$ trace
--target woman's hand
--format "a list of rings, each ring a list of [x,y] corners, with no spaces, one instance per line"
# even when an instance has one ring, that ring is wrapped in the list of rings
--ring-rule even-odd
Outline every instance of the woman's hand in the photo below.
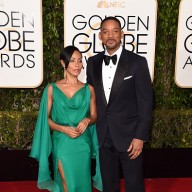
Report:
[[[76,130],[81,134],[85,131],[89,124],[90,120],[89,118],[85,118],[81,121],[80,122],[77,127]]]
[[[63,130],[63,134],[64,133],[69,136],[69,137],[74,138],[78,137],[80,134],[77,130],[76,128],[68,126],[65,126]]]

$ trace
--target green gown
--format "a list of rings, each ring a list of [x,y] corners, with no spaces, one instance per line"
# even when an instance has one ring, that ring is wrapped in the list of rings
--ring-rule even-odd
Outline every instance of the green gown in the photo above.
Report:
[[[48,96],[48,86],[44,90],[40,105],[38,117],[35,129],[30,156],[36,159],[39,163],[38,181],[37,186],[41,189],[47,189],[54,192],[64,192],[60,175],[58,171],[58,161],[61,161],[66,181],[68,192],[92,192],[92,185],[99,190],[102,191],[102,186],[99,163],[98,150],[98,143],[96,133],[96,128],[95,124],[88,127],[83,134],[76,138],[72,138],[58,131],[50,131],[48,123],[47,106]],[[57,124],[76,127],[82,119],[89,116],[90,99],[91,95],[88,84],[86,84],[80,89],[70,98],[69,98],[59,89],[55,83],[52,83],[53,91],[53,100],[51,112],[52,120]],[[96,158],[96,173],[91,179],[91,159]],[[49,157],[52,152],[53,164],[54,178],[52,181],[49,165]]]

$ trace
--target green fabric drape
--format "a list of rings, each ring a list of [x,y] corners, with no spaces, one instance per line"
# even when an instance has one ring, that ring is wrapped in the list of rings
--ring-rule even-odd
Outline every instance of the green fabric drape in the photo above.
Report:
[[[71,172],[69,175],[67,171],[68,168],[76,171],[74,163],[78,163],[79,159],[77,158],[83,158],[79,160],[83,163],[84,159],[83,153],[86,151],[85,154],[90,153],[90,157],[87,161],[88,165],[93,157],[96,159],[96,174],[92,178],[94,187],[102,191],[102,186],[99,163],[98,150],[98,144],[96,132],[96,128],[95,124],[88,127],[82,136],[81,136],[76,139],[71,139],[66,135],[60,132],[56,131],[51,132],[49,127],[48,120],[47,104],[48,102],[48,86],[52,85],[53,89],[53,101],[51,113],[52,120],[57,123],[62,125],[77,126],[78,122],[82,119],[88,116],[90,100],[90,91],[87,83],[83,88],[76,92],[72,98],[68,98],[57,86],[54,82],[51,84],[46,86],[43,93],[41,101],[36,125],[34,134],[30,156],[36,159],[39,163],[38,182],[37,184],[39,189],[47,189],[50,191],[58,192],[62,192],[63,190],[58,178],[59,176],[58,171],[58,159],[62,162],[64,169],[70,178]],[[54,178],[52,180],[49,165],[49,157],[52,152],[53,158]],[[67,158],[75,153],[75,157],[73,162]],[[70,179],[69,185],[76,185],[77,180],[71,183],[71,179]],[[73,174],[74,180],[77,178],[74,178],[82,173]],[[71,191],[73,191],[74,186],[68,186]],[[84,180],[86,183],[86,178],[89,173],[86,174]],[[83,184],[80,185],[87,185],[87,183]],[[66,180],[68,179],[66,174]],[[80,186],[78,191],[80,191]]]

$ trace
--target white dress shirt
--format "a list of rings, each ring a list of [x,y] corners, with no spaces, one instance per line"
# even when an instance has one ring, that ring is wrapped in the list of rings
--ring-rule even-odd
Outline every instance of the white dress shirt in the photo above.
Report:
[[[115,65],[111,62],[113,61],[111,59],[110,62],[108,66],[104,64],[106,63],[103,60],[102,69],[102,73],[103,85],[106,99],[107,103],[108,103],[110,95],[112,85],[115,74],[119,60],[122,50],[122,46],[120,46],[120,47],[113,55],[109,55],[107,51],[105,51],[105,55],[112,56],[116,54],[117,56],[117,61]]]

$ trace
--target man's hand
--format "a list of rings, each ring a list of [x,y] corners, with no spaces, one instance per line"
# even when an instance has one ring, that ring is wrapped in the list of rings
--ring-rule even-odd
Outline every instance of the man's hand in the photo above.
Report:
[[[134,138],[131,143],[127,151],[131,153],[129,153],[130,159],[134,159],[139,156],[142,151],[143,147],[143,145],[144,141],[139,139]]]

